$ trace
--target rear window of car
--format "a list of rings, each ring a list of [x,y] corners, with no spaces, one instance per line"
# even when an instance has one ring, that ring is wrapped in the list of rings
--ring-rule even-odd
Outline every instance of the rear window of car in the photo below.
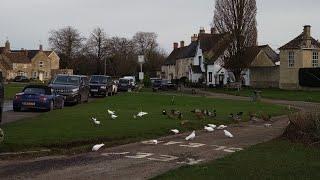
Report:
[[[24,91],[25,94],[46,94],[46,90],[43,88],[26,88]]]
[[[92,76],[90,80],[90,84],[91,83],[95,84],[93,83],[100,84],[98,83],[102,84],[109,83],[107,82],[111,81],[111,77],[103,76]]]
[[[119,83],[124,84],[128,84],[129,82],[129,80],[127,79],[121,79],[120,78]]]
[[[74,76],[57,76],[53,82],[53,84],[57,84],[70,85],[79,85],[80,83],[80,77]]]

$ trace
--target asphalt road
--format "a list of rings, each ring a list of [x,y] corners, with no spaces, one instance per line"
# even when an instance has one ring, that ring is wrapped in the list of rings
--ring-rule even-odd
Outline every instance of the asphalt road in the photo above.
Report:
[[[26,160],[22,160],[0,161],[0,175],[1,179],[147,179],[187,164],[192,165],[206,162],[220,158],[242,150],[253,145],[271,140],[281,135],[288,124],[288,119],[285,115],[281,117],[273,118],[272,127],[265,127],[263,122],[254,124],[248,123],[242,123],[239,125],[234,125],[227,128],[235,137],[231,139],[226,137],[223,132],[218,130],[212,133],[201,131],[196,132],[197,137],[192,141],[183,140],[189,133],[166,137],[159,139],[159,143],[155,145],[148,142],[140,142],[112,148],[104,148],[97,152],[93,152],[72,156],[44,157],[36,159]],[[318,108],[320,104],[312,103],[294,102],[271,100],[262,100],[266,102],[294,106],[306,111]],[[210,93],[209,96],[227,99],[236,99],[249,100],[245,98]]]

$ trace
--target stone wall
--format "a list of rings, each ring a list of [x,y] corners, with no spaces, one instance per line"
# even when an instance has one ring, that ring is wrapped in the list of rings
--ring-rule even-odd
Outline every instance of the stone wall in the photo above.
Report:
[[[250,83],[252,87],[257,88],[277,88],[279,87],[280,73],[280,67],[278,66],[274,66],[272,67],[258,67],[250,68]]]

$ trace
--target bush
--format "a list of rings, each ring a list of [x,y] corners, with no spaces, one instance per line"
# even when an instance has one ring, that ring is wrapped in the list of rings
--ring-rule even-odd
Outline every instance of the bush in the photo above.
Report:
[[[144,87],[151,87],[152,84],[149,76],[147,75],[145,75],[143,81]]]
[[[310,144],[312,144],[320,141],[320,114],[318,113],[297,113],[299,114],[290,115],[289,117],[290,123],[285,132],[284,135],[286,137],[293,141],[298,141]]]

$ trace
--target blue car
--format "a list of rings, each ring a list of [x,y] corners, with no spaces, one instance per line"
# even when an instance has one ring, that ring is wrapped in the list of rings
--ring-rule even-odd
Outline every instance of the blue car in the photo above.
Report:
[[[58,108],[61,109],[64,107],[64,97],[53,92],[51,88],[47,86],[43,85],[29,85],[24,88],[22,92],[17,94],[16,95],[13,101],[13,109],[16,113],[24,109],[43,110],[45,110],[50,111]]]

